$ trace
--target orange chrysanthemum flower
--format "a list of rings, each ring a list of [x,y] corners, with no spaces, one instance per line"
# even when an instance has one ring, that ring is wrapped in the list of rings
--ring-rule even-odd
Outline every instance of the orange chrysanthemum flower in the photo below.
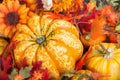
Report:
[[[14,80],[24,80],[23,76],[20,74],[18,74],[14,76]]]
[[[57,13],[60,12],[66,11],[70,9],[72,6],[73,8],[73,0],[53,0],[53,5],[52,10]]]
[[[27,6],[27,8],[28,6],[31,11],[35,11],[36,7],[37,3],[36,5],[36,0],[19,0],[20,4],[26,4]]]
[[[29,8],[26,8],[26,5],[20,5],[18,0],[8,0],[8,1],[3,4],[4,3],[0,3],[0,25],[1,23],[0,28],[0,33],[7,37],[11,37],[12,35],[16,30],[16,25],[20,23],[23,24],[25,24],[28,18],[27,14],[29,10]]]
[[[32,74],[34,75],[29,79],[32,80],[42,80],[42,73],[39,72],[41,71],[36,71]]]

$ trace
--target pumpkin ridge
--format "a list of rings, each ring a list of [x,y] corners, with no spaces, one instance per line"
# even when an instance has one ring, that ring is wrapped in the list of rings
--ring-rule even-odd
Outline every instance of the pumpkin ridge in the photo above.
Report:
[[[74,54],[72,53],[73,51],[71,50],[71,51],[69,51],[69,47],[66,48],[67,45],[64,44],[61,44],[60,42],[54,45],[53,45],[54,47],[52,47],[52,45],[48,46],[48,49],[49,49],[49,47],[52,47],[52,49],[48,51],[51,51],[52,50],[54,52],[51,55],[53,55],[53,57],[55,57],[56,59],[55,60],[57,63],[58,66],[60,67],[58,68],[60,73],[64,72],[65,70],[67,71],[68,70],[74,69],[75,66],[74,66],[75,64],[74,63],[75,63],[75,61],[76,60],[75,57],[73,56],[75,53]],[[57,47],[58,46],[58,47],[60,46],[61,47],[61,46],[67,49],[66,50],[67,52],[64,52],[63,53],[62,52],[58,54],[56,53],[56,50],[54,49],[55,46]],[[67,55],[69,55],[67,58],[67,59],[64,59],[64,57],[62,57]],[[60,56],[58,57],[58,55],[60,55],[60,54],[64,54],[63,56]],[[69,62],[68,62],[68,59],[70,59],[70,64],[68,64]],[[61,63],[63,63],[64,62],[64,64],[61,65]],[[57,56],[57,59],[56,56]],[[66,66],[69,65],[69,66]],[[63,68],[63,67],[65,67]],[[47,46],[46,46],[47,47]],[[71,48],[72,49],[72,48]],[[58,51],[57,51],[58,52]],[[54,55],[53,55],[54,54]],[[73,55],[72,54],[73,54]],[[61,58],[62,58],[62,59]]]
[[[66,28],[66,27],[61,27],[61,25],[60,24],[56,26],[55,22],[59,22],[59,19],[52,20],[51,23],[48,25],[48,27],[45,28],[48,28],[45,34],[44,34],[49,35],[49,34],[51,31],[56,31],[57,29],[63,29],[74,34],[74,35],[76,35],[76,37],[78,37],[77,33],[75,33],[73,30],[75,29],[72,29],[72,31],[71,31],[72,25],[71,24],[69,25],[69,23],[67,25],[71,26],[71,27]],[[61,21],[64,21],[64,24],[66,21],[65,20],[61,20]],[[56,26],[56,27],[53,27],[53,26]],[[52,29],[52,28],[55,28],[55,29]],[[58,27],[57,27],[58,26]],[[50,31],[49,31],[50,30]],[[47,32],[48,32],[48,33]]]
[[[66,26],[65,27],[61,26],[61,25],[59,22],[63,21],[64,24],[66,21],[65,20],[59,20],[59,19],[55,20],[56,24],[55,23],[52,25],[51,26],[55,26],[56,24],[59,24],[59,25],[57,25],[58,27],[55,28],[54,30],[56,31],[56,28],[59,28],[68,31],[69,32],[75,34],[78,37],[79,36],[79,33],[76,33],[76,31],[79,31],[77,29],[75,29],[76,27],[71,24],[67,22],[67,24],[66,23],[67,27]],[[68,27],[68,26],[71,26],[71,27]],[[76,31],[73,30],[76,30]],[[73,28],[71,29],[71,28]],[[72,30],[72,31],[71,31]]]
[[[25,58],[27,56],[27,58],[26,59],[29,59],[29,60],[27,60],[27,62],[28,64],[32,65],[33,62],[35,62],[37,60],[35,58],[36,57],[36,52],[34,52],[34,54],[30,56],[27,56],[29,54],[30,55],[31,53],[28,53],[28,51],[30,52],[31,49],[31,47],[35,46],[35,48],[33,50],[35,50],[35,51],[38,49],[39,46],[38,44],[35,44],[33,45],[32,43],[31,45],[27,46],[27,48],[24,51],[25,54],[24,55]],[[29,57],[32,59],[29,59]],[[32,60],[31,62],[30,60]],[[37,46],[37,47],[36,47]],[[32,52],[32,51],[31,51]]]
[[[35,33],[28,25],[28,27],[34,35],[37,35],[37,33]]]
[[[72,48],[63,42],[63,41],[55,39],[50,39],[57,42],[66,47],[67,47],[67,50],[71,50],[71,54],[72,53],[74,53],[74,51],[72,51],[74,49]],[[72,56],[73,59],[74,57],[74,56],[70,54],[67,55]]]
[[[120,62],[117,62],[119,61],[114,58],[112,58],[113,60],[120,64]]]
[[[40,57],[36,59],[39,59],[39,62],[40,60],[43,61],[42,68],[46,69],[47,68],[49,70],[50,73],[53,72],[53,74],[51,74],[53,76],[53,74],[55,75],[57,75],[58,78],[59,73],[58,70],[54,62],[49,55],[50,54],[44,53],[44,50],[46,52],[46,50],[45,47],[39,47],[38,51],[37,52],[38,53],[38,56],[37,57],[40,56],[42,57],[42,59]],[[46,65],[46,64],[43,63],[48,61],[50,63]],[[54,68],[54,70],[50,68]],[[47,57],[46,59],[45,57]],[[51,64],[50,66],[49,64]],[[53,62],[51,63],[51,62]],[[43,64],[44,64],[44,65]],[[52,66],[51,66],[52,65]],[[55,74],[56,73],[56,74]]]
[[[58,30],[60,31],[56,32],[53,38],[58,40],[61,39],[59,40],[63,40],[61,41],[65,42],[65,44],[66,44],[73,48],[78,49],[78,47],[81,45],[79,45],[75,42],[79,42],[79,40],[77,40],[77,38],[74,34],[70,33],[65,30],[61,29],[63,30]],[[80,44],[82,44],[81,41]],[[68,37],[67,38],[67,36],[68,36]],[[68,38],[69,38],[69,39],[68,40]],[[68,42],[66,42],[66,41],[67,41]],[[70,44],[72,45],[69,45]],[[81,47],[82,49],[82,46]],[[82,52],[82,51],[81,50],[81,52]],[[59,38],[59,39],[58,39],[58,38]]]
[[[28,47],[29,47],[33,44],[29,44],[23,51],[18,53],[19,54],[13,54],[17,56],[17,55],[21,55],[20,56],[20,58],[24,58],[22,57],[21,56],[23,56]],[[15,62],[20,62],[19,61],[19,59],[16,59],[16,56],[15,58]],[[17,42],[18,45],[24,41],[19,42],[21,41]],[[17,61],[16,61],[16,60],[17,60]]]
[[[67,32],[69,32],[75,35],[76,39],[77,38],[79,37],[74,33],[71,32],[69,28],[66,28],[58,27],[54,29],[54,33],[58,31],[63,30]]]
[[[70,49],[68,50],[72,50],[73,48],[69,46],[66,46],[68,45],[63,42],[63,41],[55,39],[49,39],[60,43],[68,48]],[[72,52],[74,52],[73,50]]]
[[[41,49],[40,44],[36,50],[34,58],[35,56],[35,63],[39,61],[38,59],[37,61],[37,56],[39,49],[40,47]]]
[[[53,28],[52,24],[54,24],[54,20],[53,19],[47,27],[46,26],[47,30],[45,32],[46,37],[55,29],[51,29]]]
[[[40,17],[39,21],[40,21],[40,24],[39,27],[40,27],[40,32],[41,32],[41,34],[42,34],[44,35],[47,34],[47,32],[49,32],[50,29],[52,24],[54,24],[54,20],[51,19],[53,21],[49,22],[49,24],[46,25],[46,21],[44,21],[44,19],[42,19],[43,17]],[[47,30],[45,28],[47,28]],[[46,16],[45,19],[46,19]],[[43,24],[42,21],[43,21]],[[43,25],[43,26],[42,26]],[[46,26],[46,27],[45,26]],[[44,32],[44,33],[43,33]]]
[[[29,36],[29,39],[31,38],[31,40],[29,40],[27,41],[34,41],[35,37],[31,36],[33,37],[30,36],[30,34],[24,32],[20,32],[20,34],[27,35],[28,38]],[[36,36],[36,35],[35,34],[35,36]],[[23,41],[23,40],[22,39],[22,41]]]
[[[50,57],[52,61],[53,61],[57,68],[58,71],[58,67],[56,63],[59,63],[54,59],[55,58],[50,55],[51,53],[47,48],[45,45],[44,48]]]

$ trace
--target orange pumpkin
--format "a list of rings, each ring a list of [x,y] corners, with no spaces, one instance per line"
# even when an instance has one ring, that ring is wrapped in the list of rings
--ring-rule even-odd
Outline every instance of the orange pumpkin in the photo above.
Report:
[[[19,63],[22,59],[26,58],[27,62],[27,64],[31,65],[33,61],[34,62],[41,61],[43,62],[43,68],[48,68],[48,69],[50,72],[50,76],[58,78],[60,74],[65,72],[69,70],[73,70],[75,66],[76,61],[81,57],[83,51],[83,47],[80,40],[79,39],[79,33],[74,25],[64,20],[60,19],[55,19],[53,20],[51,15],[47,15],[39,16],[35,15],[28,20],[28,26],[26,25],[18,25],[17,28],[18,30],[12,40],[14,42],[16,42],[16,49],[14,49],[14,54],[16,62]]]
[[[87,55],[86,60],[87,60],[85,66],[86,64],[86,68],[92,71],[101,73],[105,75],[109,75],[108,76],[100,79],[101,80],[119,80],[120,78],[119,73],[120,75],[120,50],[117,46],[117,44],[109,43],[103,43],[99,45],[96,45],[92,47],[93,49],[90,54]]]

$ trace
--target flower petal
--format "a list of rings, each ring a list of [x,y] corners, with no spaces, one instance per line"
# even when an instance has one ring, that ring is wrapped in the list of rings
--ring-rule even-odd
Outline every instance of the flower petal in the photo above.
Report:
[[[2,18],[0,18],[0,24],[2,24],[4,23],[4,19]],[[2,25],[0,25],[0,26],[1,26]]]
[[[4,28],[4,35],[7,36],[8,36],[8,35],[12,28],[11,26],[6,26],[8,27]]]
[[[15,12],[16,11],[19,9],[20,5],[18,0],[15,0],[14,3],[13,7]]]
[[[7,3],[7,8],[10,10],[8,11],[13,11],[13,5],[12,1],[8,0]]]
[[[5,24],[1,24],[0,27],[0,33],[3,34],[3,32],[6,27],[6,25]]]
[[[6,15],[8,12],[8,10],[6,6],[2,4],[0,4],[0,11],[5,13]]]
[[[23,11],[26,10],[26,6],[25,5],[21,5],[21,6],[18,11],[18,14],[25,12]]]
[[[6,17],[4,16],[6,15],[2,12],[0,12],[0,18]]]

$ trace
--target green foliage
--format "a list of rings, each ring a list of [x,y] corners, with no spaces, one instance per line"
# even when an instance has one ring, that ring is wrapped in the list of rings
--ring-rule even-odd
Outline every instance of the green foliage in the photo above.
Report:
[[[116,29],[114,30],[120,31],[120,24],[114,28]]]
[[[19,74],[20,74],[25,78],[31,77],[30,76],[30,72],[32,68],[32,66],[28,66],[30,67],[21,68],[19,72]]]
[[[108,4],[112,5],[115,10],[117,11],[119,9],[120,5],[120,0],[107,0]]]
[[[71,72],[67,72],[62,75],[60,79],[61,80],[69,80],[75,73],[75,71],[69,71]]]
[[[13,68],[13,69],[10,75],[9,74],[9,79],[12,80],[14,80],[14,76],[18,74],[20,74],[24,77],[22,78],[29,78],[30,76],[30,72],[32,68],[32,66],[27,66],[29,67],[21,68],[18,72],[16,68]]]
[[[112,5],[114,7],[119,5],[119,0],[107,0],[108,4]]]
[[[116,26],[115,29],[119,34],[120,32],[120,24]]]
[[[15,69],[13,69],[10,75],[8,75],[10,80],[14,80],[14,76],[18,74],[17,70]]]

